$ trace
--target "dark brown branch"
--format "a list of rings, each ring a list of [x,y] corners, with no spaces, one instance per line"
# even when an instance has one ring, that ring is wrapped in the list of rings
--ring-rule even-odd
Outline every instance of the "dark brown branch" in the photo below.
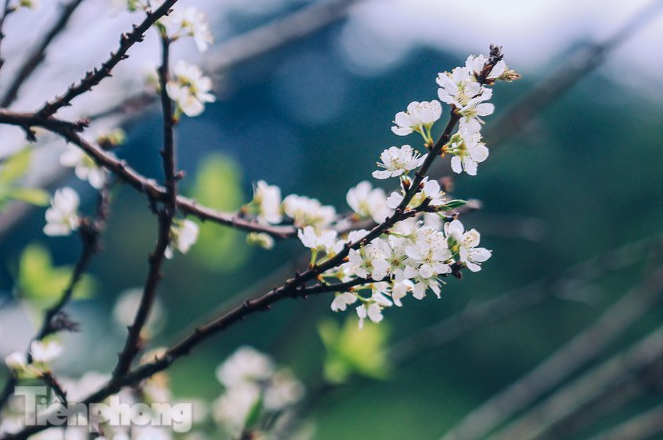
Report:
[[[61,330],[67,330],[66,319],[61,319],[64,307],[68,304],[72,297],[75,289],[89,265],[93,257],[99,250],[99,239],[108,217],[108,210],[110,199],[108,188],[104,188],[100,191],[96,214],[93,219],[82,219],[79,228],[79,234],[82,244],[82,249],[67,286],[56,303],[44,311],[44,318],[42,324],[32,341],[39,341],[52,334]],[[0,409],[4,407],[14,392],[17,380],[13,373],[7,380],[0,395]],[[31,362],[31,356],[29,348],[25,357]]]
[[[63,31],[73,13],[82,2],[84,0],[72,0],[67,4],[62,6],[59,17],[52,27],[47,31],[39,45],[33,49],[19,69],[17,73],[13,76],[13,80],[3,96],[0,100],[0,108],[7,108],[16,98],[21,87],[24,83],[45,58],[46,50],[55,37]]]
[[[172,346],[162,355],[124,374],[116,375],[101,389],[87,397],[82,403],[99,402],[126,386],[131,386],[167,368],[177,359],[189,354],[197,345],[257,312],[269,310],[274,303],[287,298],[303,298],[312,293],[317,293],[311,288],[307,291],[306,284],[318,278],[322,273],[343,263],[351,249],[357,249],[377,238],[400,221],[418,214],[416,210],[406,210],[407,205],[418,191],[418,187],[433,162],[449,139],[459,120],[459,116],[453,112],[443,133],[429,152],[428,156],[417,172],[410,191],[406,193],[402,202],[393,215],[375,227],[364,237],[353,243],[347,243],[338,254],[318,265],[313,266],[301,273],[296,273],[294,277],[260,297],[252,300],[247,300],[212,321],[197,327],[194,331]],[[5,436],[3,440],[24,439],[33,434],[44,430],[48,426],[29,426],[18,433]],[[327,291],[328,287],[319,287],[320,293]]]
[[[162,277],[161,269],[170,240],[170,232],[177,206],[175,150],[174,134],[173,104],[167,93],[166,86],[169,76],[169,56],[170,40],[166,35],[162,35],[162,63],[159,69],[160,92],[163,116],[164,147],[161,153],[165,178],[166,196],[162,207],[157,207],[154,201],[159,226],[157,242],[149,260],[149,269],[140,303],[133,322],[130,327],[124,347],[119,355],[118,362],[113,373],[113,379],[115,380],[128,372],[132,362],[142,347],[141,338],[141,332],[149,316],[156,297],[156,289],[159,281]]]
[[[71,105],[71,101],[76,97],[91,90],[95,86],[99,84],[102,80],[110,76],[113,68],[121,61],[128,57],[127,52],[133,45],[143,40],[144,35],[157,20],[169,13],[170,9],[178,0],[165,0],[162,5],[152,12],[146,12],[146,18],[138,25],[134,25],[130,32],[122,34],[120,38],[120,43],[116,51],[111,53],[108,59],[102,63],[99,67],[87,72],[78,84],[71,85],[67,91],[62,95],[48,102],[37,112],[40,116],[47,117],[54,115],[60,108]]]
[[[150,200],[163,201],[167,199],[167,190],[156,182],[143,176],[128,165],[111,154],[85,140],[77,133],[83,129],[85,122],[72,123],[52,118],[44,118],[32,113],[18,113],[0,109],[0,122],[21,127],[28,133],[31,133],[31,127],[40,127],[45,128],[59,135],[69,142],[78,146],[94,159],[96,163],[108,170],[121,180],[147,196]],[[254,232],[264,232],[276,238],[286,238],[296,236],[297,232],[295,228],[290,226],[274,226],[264,225],[235,214],[221,212],[207,207],[198,205],[194,200],[181,196],[177,196],[177,208],[183,212],[197,217],[203,220],[207,220],[239,229]]]

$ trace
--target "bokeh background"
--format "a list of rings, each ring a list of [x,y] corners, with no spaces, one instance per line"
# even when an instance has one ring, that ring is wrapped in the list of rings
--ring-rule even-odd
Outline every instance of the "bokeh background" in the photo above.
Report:
[[[170,370],[175,394],[213,399],[220,393],[213,369],[240,345],[252,345],[292,369],[316,396],[303,414],[315,424],[315,439],[438,439],[491,396],[518,380],[579,334],[593,326],[610,307],[661,265],[663,98],[663,2],[634,1],[607,4],[599,1],[503,2],[415,0],[344,1],[230,0],[196,4],[208,11],[217,43],[206,56],[194,55],[191,42],[181,42],[180,55],[203,62],[216,81],[217,101],[196,119],[184,119],[178,127],[179,166],[186,172],[183,191],[218,209],[235,210],[251,199],[252,184],[261,179],[280,186],[284,194],[308,195],[346,211],[346,189],[369,177],[381,150],[407,141],[390,133],[392,117],[411,101],[436,99],[436,73],[462,65],[468,54],[486,53],[490,44],[502,45],[508,65],[522,74],[521,81],[495,87],[496,114],[487,119],[485,139],[492,152],[475,177],[454,176],[455,196],[482,200],[482,209],[463,216],[463,223],[482,232],[482,245],[494,251],[481,273],[448,282],[441,299],[410,300],[399,310],[387,310],[381,325],[392,364],[388,375],[367,371],[332,389],[321,386],[325,349],[319,334],[320,322],[354,320],[353,313],[331,314],[329,297],[280,302],[269,312],[255,316],[214,338]],[[202,237],[189,256],[169,261],[159,293],[164,312],[153,346],[165,345],[212,311],[261,294],[300,267],[301,245],[280,241],[272,252],[245,246],[245,234],[205,224]],[[104,253],[93,262],[91,297],[71,305],[71,313],[85,331],[65,338],[67,356],[57,366],[69,374],[111,370],[124,334],[111,312],[122,293],[142,285],[157,226],[144,197],[123,186],[115,190],[112,216],[104,237]],[[43,237],[43,209],[13,208],[0,214],[0,355],[26,346],[37,318],[16,299],[20,256],[31,243],[47,248],[57,266],[74,264],[79,247],[77,239]],[[13,108],[31,110],[80,76],[81,69],[96,65],[115,44],[117,35],[139,17],[126,14],[111,16],[105,1],[87,0],[76,13],[69,30],[55,41],[46,61]],[[539,438],[588,438],[654,407],[661,399],[660,375],[650,369],[631,376],[632,394],[596,385],[600,400],[617,403],[581,408]],[[142,111],[103,119],[100,125],[121,124],[128,133],[127,143],[117,153],[141,172],[160,180],[160,114],[149,105]],[[112,79],[100,87],[101,100],[82,101],[70,114],[91,114],[121,101],[142,86],[141,72],[157,62],[156,38],[152,34]],[[641,314],[588,362],[580,363],[549,396],[653,332],[663,316],[660,304],[652,300]],[[53,18],[55,5],[8,21],[0,88],[35,37],[20,31],[27,22],[46,25]],[[89,196],[83,207],[93,209],[94,194],[53,161],[62,147],[57,142],[38,148],[31,179],[50,190],[70,184]],[[254,33],[322,4],[327,6],[286,27],[300,36],[268,50],[267,44],[283,38],[284,32]],[[0,152],[7,153],[21,145],[21,133],[7,129]],[[660,296],[660,283],[644,286]],[[249,54],[254,42],[263,54]],[[570,407],[580,401],[571,394]],[[72,50],[82,55],[71,61]]]

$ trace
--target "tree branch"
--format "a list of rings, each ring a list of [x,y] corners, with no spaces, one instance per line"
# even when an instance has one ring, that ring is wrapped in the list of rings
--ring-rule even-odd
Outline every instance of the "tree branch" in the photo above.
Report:
[[[0,100],[0,107],[5,108],[9,106],[16,98],[21,87],[39,65],[44,60],[46,51],[53,39],[65,29],[68,22],[73,13],[82,2],[84,0],[71,0],[67,5],[62,5],[59,17],[52,27],[47,31],[39,45],[30,53],[13,78],[13,80]]]
[[[40,116],[47,117],[54,115],[60,108],[71,105],[71,101],[76,97],[87,92],[97,85],[105,78],[111,76],[112,69],[121,61],[128,57],[127,52],[133,45],[143,40],[144,35],[153,24],[159,19],[169,13],[170,9],[178,0],[165,0],[156,10],[146,13],[146,18],[138,25],[134,25],[130,32],[122,34],[120,38],[120,43],[116,51],[111,53],[108,59],[102,63],[99,67],[87,72],[78,84],[74,84],[61,96],[55,98],[47,103],[37,112]]]
[[[157,242],[149,260],[149,269],[140,303],[133,323],[130,327],[124,347],[119,356],[118,362],[113,373],[113,381],[127,373],[134,358],[142,348],[141,337],[141,332],[150,314],[156,295],[156,289],[159,281],[162,277],[161,269],[170,240],[170,232],[177,206],[175,150],[173,108],[172,102],[167,93],[166,86],[169,76],[169,56],[170,40],[166,35],[162,35],[162,63],[159,69],[160,92],[163,117],[164,148],[160,152],[162,158],[166,190],[165,199],[162,207],[157,207],[153,200],[154,208],[158,217],[158,233]]]

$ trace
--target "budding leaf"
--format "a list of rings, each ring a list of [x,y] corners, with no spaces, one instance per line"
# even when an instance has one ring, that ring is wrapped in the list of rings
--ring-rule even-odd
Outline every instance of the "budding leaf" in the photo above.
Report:
[[[68,266],[54,267],[51,257],[46,248],[36,244],[30,244],[23,252],[20,258],[17,284],[19,296],[36,303],[40,306],[47,306],[58,300],[70,282],[72,268]],[[82,299],[91,297],[94,290],[94,280],[88,275],[84,275],[76,285],[73,298]]]
[[[385,379],[389,374],[391,367],[387,358],[385,348],[388,337],[388,329],[384,322],[379,325],[365,325],[360,331],[355,319],[347,319],[342,329],[333,321],[324,321],[318,326],[318,331],[327,352],[324,364],[324,375],[326,380],[332,383],[344,383],[353,375],[358,375],[376,379]]]
[[[455,209],[463,206],[467,204],[467,201],[458,199],[454,200],[449,201],[438,207],[438,210],[442,211],[446,211]]]

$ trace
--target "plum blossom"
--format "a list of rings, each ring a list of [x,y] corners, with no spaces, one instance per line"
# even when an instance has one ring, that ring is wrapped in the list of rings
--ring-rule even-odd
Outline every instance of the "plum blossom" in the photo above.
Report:
[[[447,152],[454,155],[451,160],[451,167],[454,172],[459,173],[464,171],[469,175],[475,176],[477,172],[478,163],[485,161],[489,154],[489,150],[481,140],[481,134],[477,131],[473,132],[467,129],[461,129],[461,131],[452,137],[446,149]]]
[[[257,221],[262,224],[277,224],[282,221],[281,204],[281,192],[279,187],[274,185],[269,185],[264,181],[261,180],[256,183],[254,190],[254,195],[252,203],[257,206],[258,210]]]
[[[373,188],[370,182],[364,181],[349,190],[346,196],[346,200],[348,204],[353,210],[357,214],[362,217],[371,217],[377,224],[382,222],[393,213],[386,205],[386,196],[384,190],[380,188]]]
[[[68,143],[65,150],[60,157],[60,163],[64,166],[73,167],[77,177],[82,180],[88,181],[93,188],[99,189],[103,188],[107,178],[107,172],[104,168],[97,165],[93,159],[79,148]]]
[[[358,277],[368,279],[369,277],[376,281],[381,280],[387,276],[390,266],[386,259],[391,255],[391,250],[386,240],[379,238],[365,246],[360,247],[358,250],[352,249],[349,251],[347,264],[352,272]]]
[[[43,230],[46,235],[53,236],[62,236],[69,235],[72,231],[77,229],[80,223],[80,219],[78,213],[78,208],[80,201],[79,197],[76,191],[69,187],[65,187],[56,191],[51,201],[51,207],[45,212],[46,224]]]
[[[372,172],[372,176],[377,179],[385,179],[400,176],[422,165],[428,155],[419,156],[421,155],[409,145],[404,145],[399,148],[394,146],[382,152],[380,158],[382,162],[377,164],[378,167],[385,168],[385,170]]]
[[[293,220],[296,227],[301,228],[308,226],[312,226],[318,229],[328,226],[334,219],[336,215],[335,207],[323,205],[316,199],[295,195],[289,195],[283,200],[282,205],[285,214]]]
[[[400,112],[395,115],[394,124],[392,130],[396,135],[403,136],[416,132],[421,134],[428,140],[430,128],[440,117],[442,112],[440,101],[434,100],[429,102],[426,101],[422,102],[415,101],[409,104],[405,112]]]
[[[384,319],[382,313],[383,308],[390,307],[392,304],[390,300],[384,295],[380,293],[375,293],[368,299],[363,301],[363,303],[355,309],[359,318],[359,329],[363,328],[364,319],[368,318],[371,322],[378,323]]]
[[[357,301],[356,295],[350,292],[337,292],[334,299],[331,304],[332,311],[345,311],[348,305],[352,304]]]
[[[170,243],[166,249],[165,256],[169,259],[173,258],[174,254],[174,250],[177,250],[183,254],[187,253],[191,247],[197,240],[199,232],[199,226],[192,220],[185,219],[180,221],[173,221],[170,231]]]
[[[494,105],[489,103],[482,102],[491,98],[492,94],[492,89],[485,89],[482,94],[468,101],[467,104],[460,108],[457,112],[461,115],[460,124],[460,130],[466,130],[470,132],[478,132],[484,122],[480,117],[491,115],[494,111]]]
[[[337,231],[331,231],[318,232],[313,226],[306,226],[306,227],[298,231],[298,237],[305,247],[312,249],[314,255],[323,250],[328,255],[332,255],[338,253],[343,245],[343,241],[336,241]]]
[[[203,112],[205,103],[211,102],[215,102],[215,97],[209,92],[213,86],[210,78],[203,75],[199,67],[192,65],[180,60],[175,64],[174,71],[175,79],[167,82],[166,89],[168,95],[177,105],[179,110],[191,118],[199,115]]]
[[[213,38],[210,32],[209,25],[205,14],[201,12],[194,7],[187,7],[183,8],[175,8],[169,15],[164,17],[159,21],[166,29],[168,35],[173,41],[184,36],[192,36],[199,52],[204,52],[208,49],[208,45],[213,42]]]
[[[48,341],[34,340],[30,345],[30,352],[33,362],[38,363],[48,363],[58,358],[62,351],[62,347],[57,341]]]
[[[458,67],[453,69],[451,73],[447,72],[439,73],[436,82],[440,87],[438,90],[438,97],[441,101],[459,108],[466,106],[468,102],[482,92],[482,87],[475,79],[468,68],[464,67]]]
[[[478,248],[480,241],[480,233],[474,229],[468,231],[464,231],[464,227],[459,220],[455,220],[445,225],[445,234],[447,238],[448,245],[452,253],[458,255],[458,260],[466,265],[470,271],[477,272],[481,270],[481,263],[487,261],[491,256],[491,251],[484,248]]]

